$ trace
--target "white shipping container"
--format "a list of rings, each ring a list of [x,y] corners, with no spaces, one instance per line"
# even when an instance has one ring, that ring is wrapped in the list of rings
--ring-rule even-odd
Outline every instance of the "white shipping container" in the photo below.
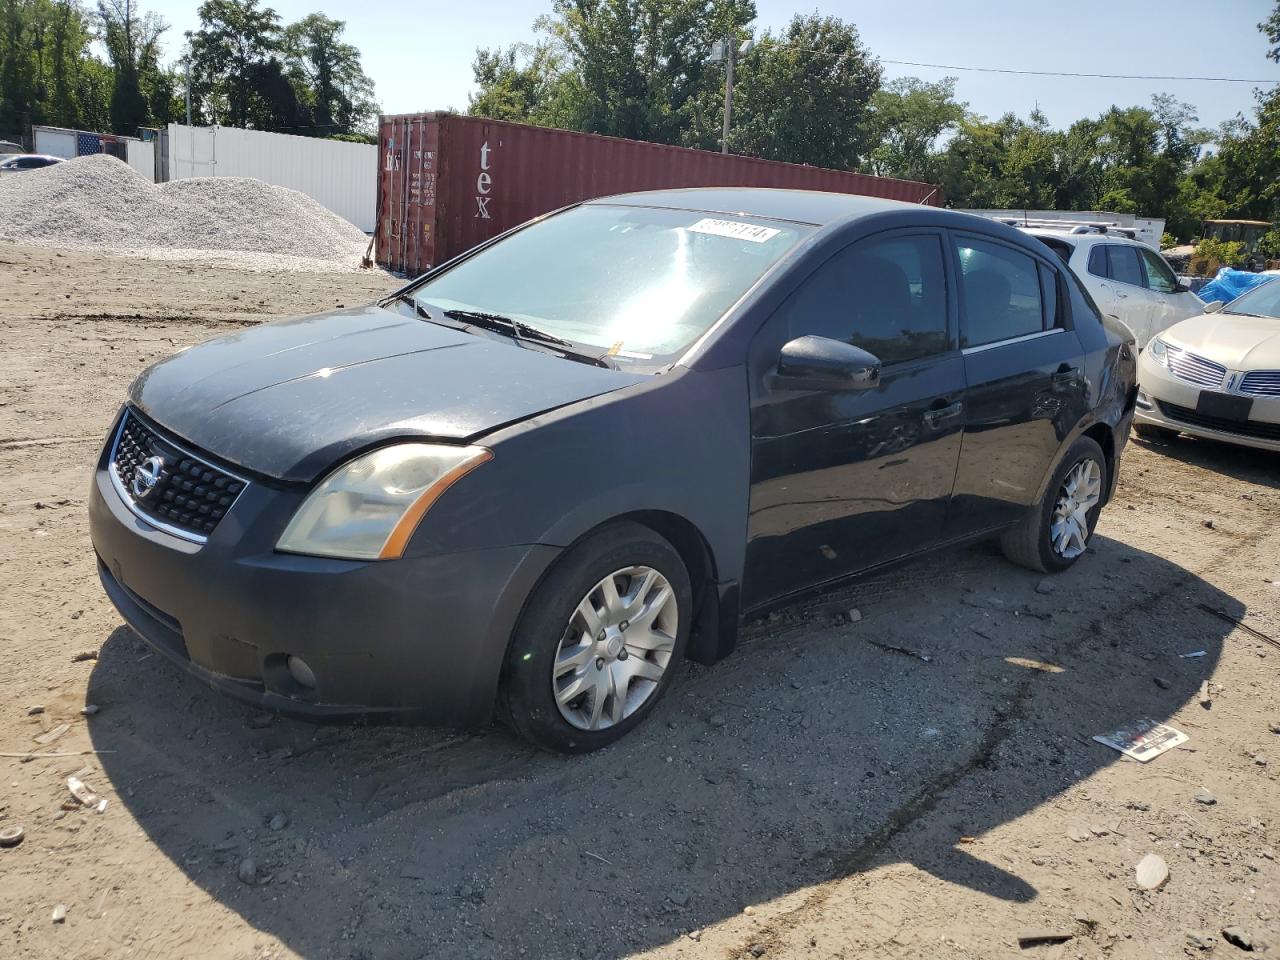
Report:
[[[168,129],[169,179],[221,176],[253,177],[275,185],[299,190],[368,233],[375,227],[378,162],[377,146],[218,126],[200,128],[171,123]]]
[[[34,152],[69,159],[75,158],[77,154],[77,140],[75,131],[48,128],[36,126],[34,130]]]
[[[156,142],[152,141],[128,140],[127,145],[127,154],[129,166],[150,182],[155,182],[156,169],[155,156]]]

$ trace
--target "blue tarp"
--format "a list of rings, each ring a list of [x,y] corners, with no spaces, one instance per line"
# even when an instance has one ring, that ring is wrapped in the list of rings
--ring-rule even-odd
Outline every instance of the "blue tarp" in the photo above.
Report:
[[[1230,302],[1249,290],[1266,282],[1276,279],[1276,275],[1265,275],[1223,267],[1212,280],[1195,293],[1206,303],[1214,301]]]

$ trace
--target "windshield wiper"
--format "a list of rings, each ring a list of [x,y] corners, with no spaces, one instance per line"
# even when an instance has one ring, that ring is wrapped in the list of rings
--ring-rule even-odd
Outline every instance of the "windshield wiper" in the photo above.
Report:
[[[615,369],[614,365],[604,356],[583,352],[571,341],[539,329],[520,320],[491,312],[460,309],[443,310],[443,315],[451,319],[508,335],[515,339],[554,346],[568,357],[609,369]]]

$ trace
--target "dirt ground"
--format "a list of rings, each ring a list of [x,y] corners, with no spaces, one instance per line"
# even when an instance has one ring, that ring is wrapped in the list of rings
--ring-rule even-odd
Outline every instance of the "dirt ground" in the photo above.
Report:
[[[123,626],[98,585],[84,514],[91,465],[130,379],[149,362],[238,324],[368,300],[395,283],[384,275],[280,275],[0,245],[0,828],[21,823],[26,840],[0,852],[0,957],[27,958],[580,958],[1139,958],[1244,956],[1222,933],[1235,927],[1256,952],[1280,954],[1280,649],[1201,607],[1205,604],[1280,639],[1280,457],[1185,439],[1164,446],[1130,442],[1118,489],[1088,558],[1046,583],[982,545],[916,563],[748,626],[739,652],[714,668],[688,667],[649,722],[613,748],[578,759],[540,754],[499,729],[471,733],[312,725],[272,718],[229,701],[154,656]],[[1141,716],[1170,722],[1191,740],[1144,766],[1090,740]],[[1165,859],[1171,876],[1157,892],[1139,890],[1134,867],[1149,852]],[[75,773],[108,802],[105,812],[63,808]],[[1066,943],[1019,947],[1019,936],[1068,935]]]

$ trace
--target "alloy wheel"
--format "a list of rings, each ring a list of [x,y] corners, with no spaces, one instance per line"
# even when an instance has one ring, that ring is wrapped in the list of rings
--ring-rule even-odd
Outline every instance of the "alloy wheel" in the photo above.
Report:
[[[1054,552],[1064,559],[1074,559],[1085,551],[1089,534],[1089,512],[1097,506],[1101,498],[1101,469],[1095,460],[1087,458],[1077,463],[1067,474],[1059,490],[1055,507],[1050,522],[1050,541]]]
[[[591,731],[609,728],[633,714],[654,694],[671,661],[679,626],[679,611],[675,592],[666,577],[649,566],[632,566],[615,571],[598,582],[577,605],[566,627],[554,657],[551,682],[557,705],[563,718],[578,729]]]

